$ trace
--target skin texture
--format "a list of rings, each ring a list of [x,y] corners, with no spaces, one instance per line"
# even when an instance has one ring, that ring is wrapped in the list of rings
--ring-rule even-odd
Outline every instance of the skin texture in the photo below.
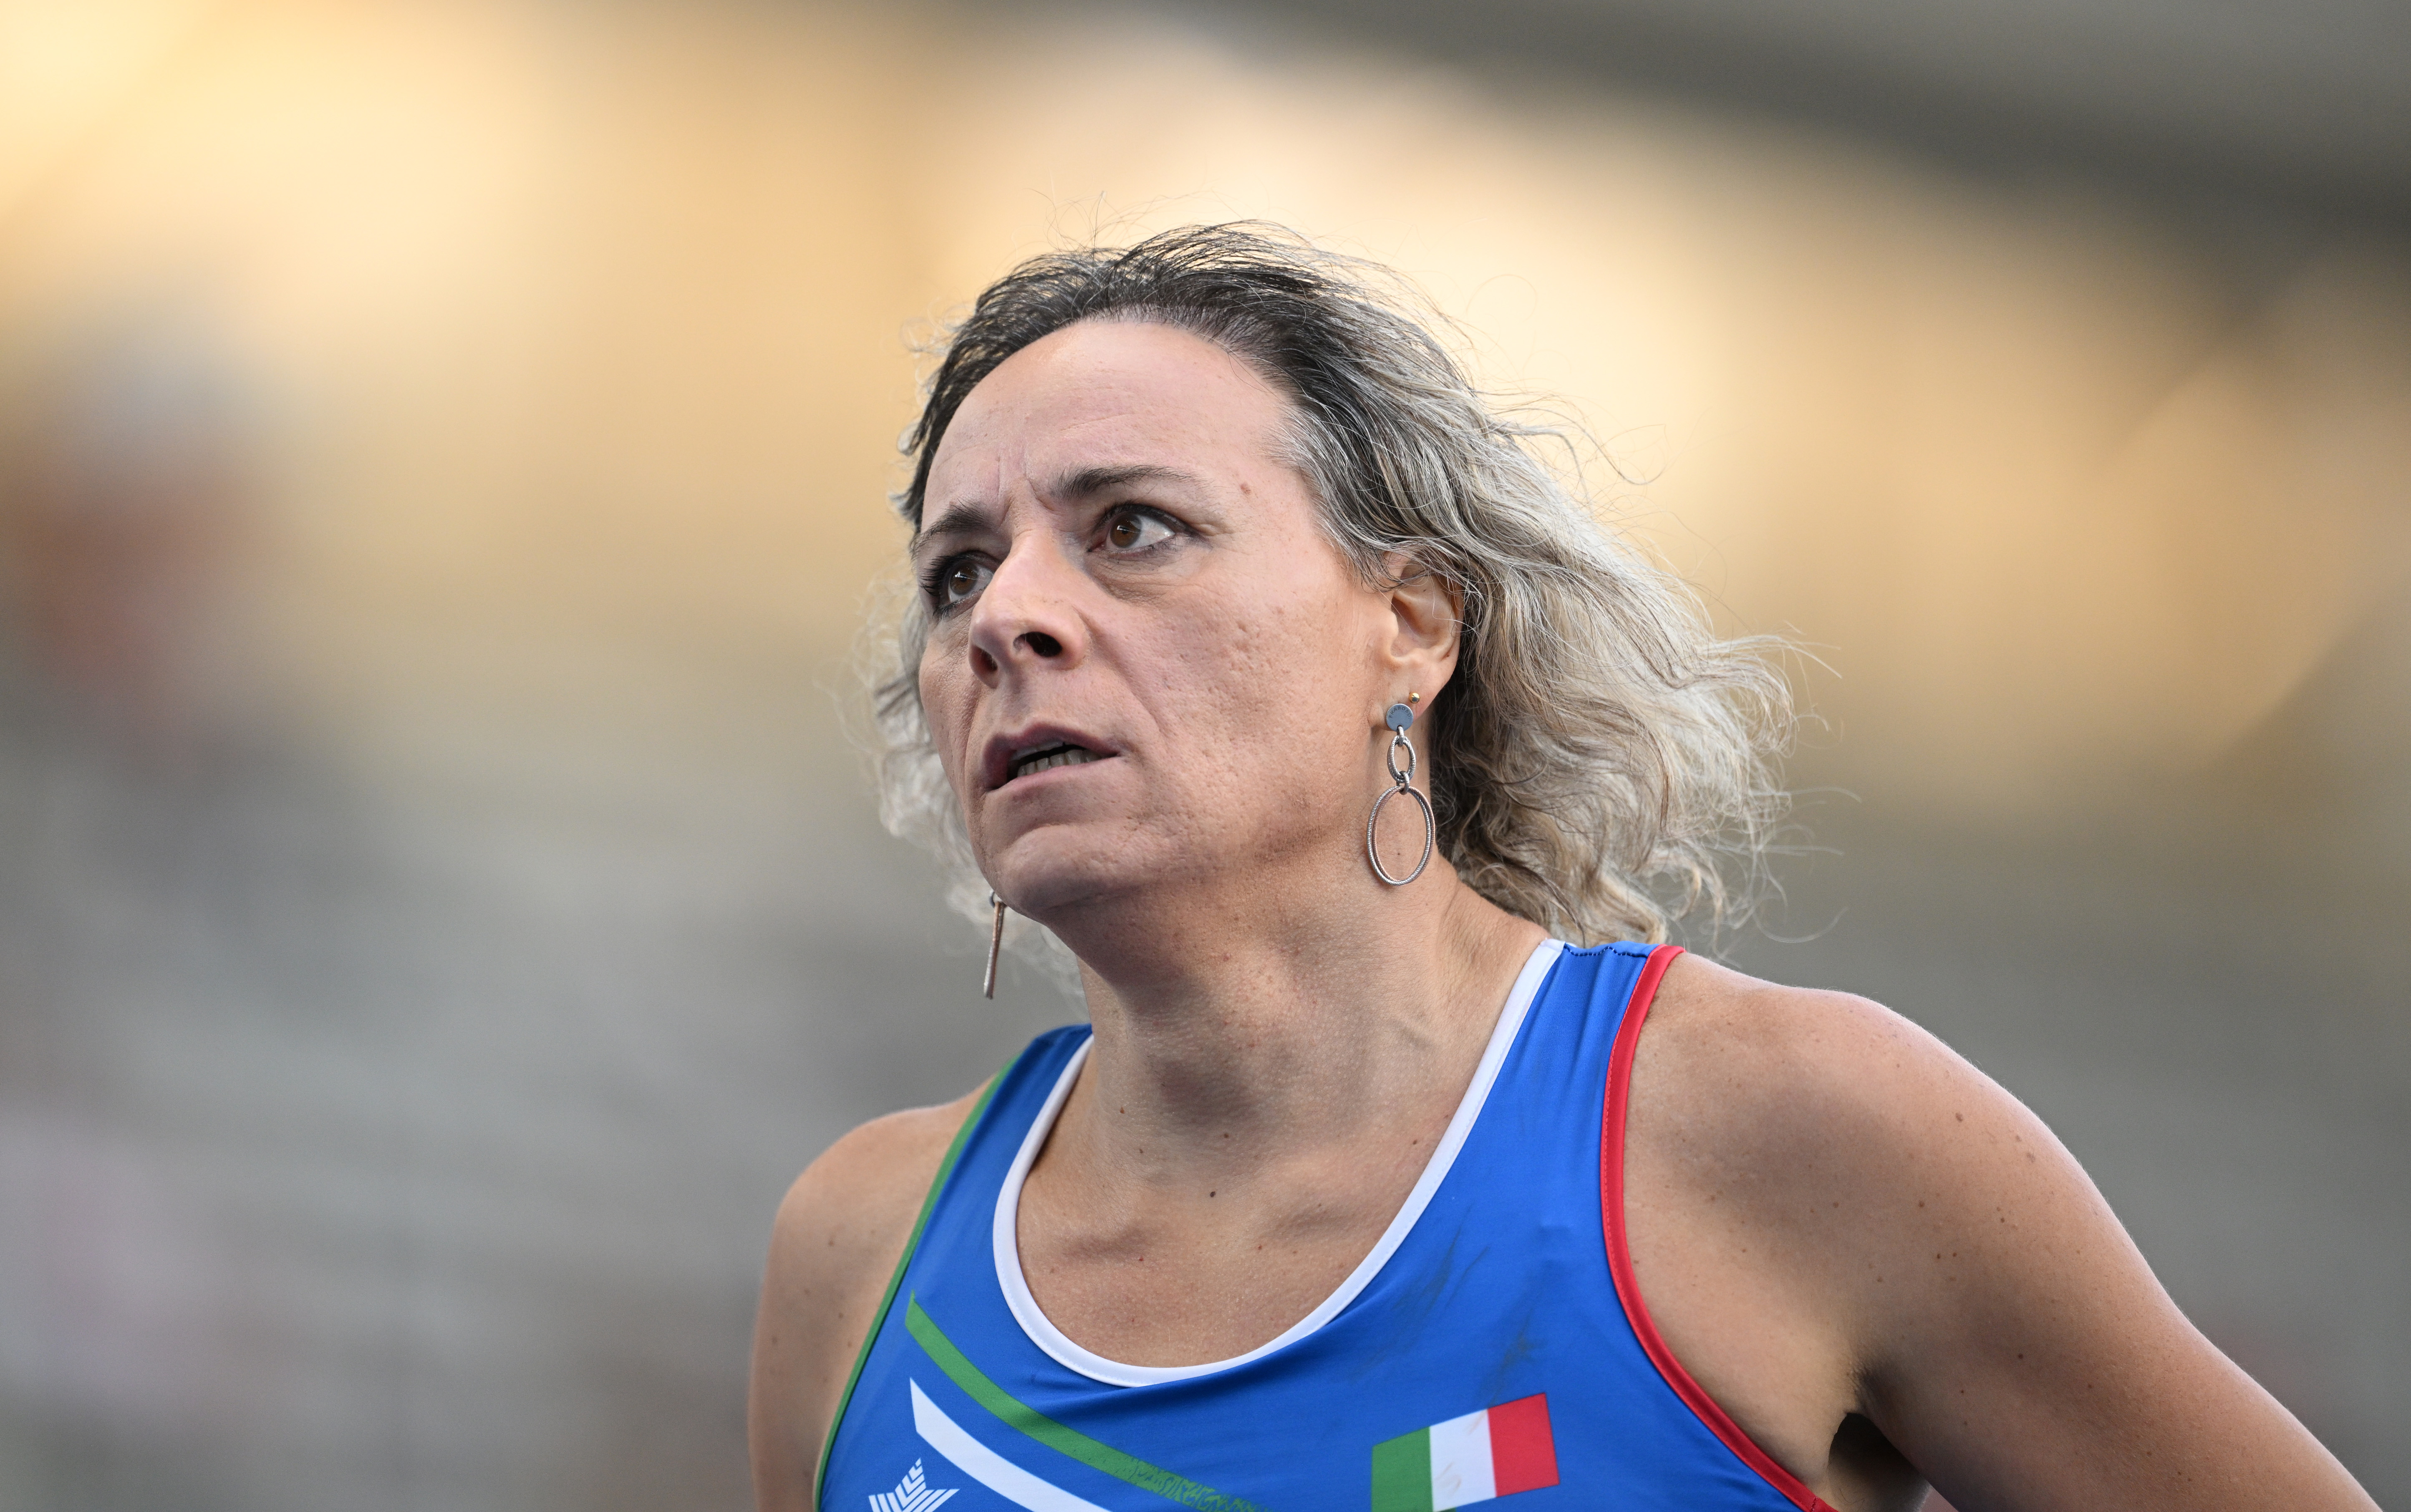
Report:
[[[1339,1285],[1395,1214],[1462,1095],[1511,982],[1542,933],[1476,896],[1439,860],[1410,888],[1381,885],[1362,858],[1363,813],[1387,779],[1382,711],[1410,693],[1442,698],[1457,654],[1455,603],[1429,578],[1368,587],[1321,533],[1304,481],[1279,458],[1288,401],[1244,364],[1202,339],[1155,325],[1089,323],[1016,353],[970,396],[941,445],[914,560],[942,603],[920,672],[924,706],[986,877],[1014,908],[1050,925],[1082,959],[1096,1047],[1024,1189],[1017,1237],[1032,1295],[1065,1334],[1108,1359],[1157,1366],[1227,1359],[1279,1334]],[[1864,1000],[1767,985],[1686,956],[1669,971],[1640,1045],[1627,1140],[1628,1219],[1636,1274],[1669,1347],[1761,1447],[1844,1512],[1915,1505],[1930,1476],[1960,1508],[2367,1508],[2372,1505],[2321,1447],[2178,1315],[2075,1162],[2017,1102],[1907,1022]],[[757,1330],[751,1422],[759,1504],[767,1512],[808,1507],[820,1444],[929,1180],[974,1098],[883,1118],[848,1135],[803,1173],[779,1212]],[[1008,781],[1007,755],[1066,737],[1105,758]],[[1382,836],[1393,867],[1411,863],[1421,826],[1407,815]]]

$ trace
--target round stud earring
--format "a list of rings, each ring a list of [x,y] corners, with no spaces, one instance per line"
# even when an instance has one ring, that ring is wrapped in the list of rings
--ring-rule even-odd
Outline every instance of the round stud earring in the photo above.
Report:
[[[1419,695],[1410,693],[1410,703],[1395,703],[1389,708],[1383,720],[1392,733],[1392,745],[1384,758],[1395,786],[1377,796],[1367,820],[1366,846],[1368,862],[1380,879],[1393,887],[1403,886],[1418,878],[1430,861],[1436,843],[1436,820],[1429,801],[1411,784],[1416,769],[1416,752],[1407,734],[1415,718],[1410,703],[1419,699]],[[1424,848],[1414,868],[1402,878],[1388,873],[1378,853],[1377,836],[1378,819],[1384,803],[1402,793],[1413,801],[1421,811],[1425,831]],[[1403,749],[1406,765],[1401,771],[1398,759]]]

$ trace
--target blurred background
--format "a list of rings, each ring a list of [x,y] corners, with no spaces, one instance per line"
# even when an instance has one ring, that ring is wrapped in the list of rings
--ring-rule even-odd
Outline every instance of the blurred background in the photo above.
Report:
[[[2330,1443],[2380,1501],[2411,1502],[2411,14],[2390,0],[1975,0],[1191,4],[478,0],[0,0],[0,1509],[702,1509],[748,1505],[741,1415],[748,1328],[770,1213],[795,1171],[855,1121],[960,1093],[1071,1005],[1028,969],[979,1001],[977,933],[943,913],[932,867],[882,834],[849,726],[854,637],[901,541],[884,502],[916,379],[908,342],[1019,257],[1069,239],[1259,214],[1398,265],[1465,322],[1493,383],[1565,396],[1615,456],[1601,501],[1699,584],[1727,624],[1804,642],[1803,844],[1765,927],[1721,945],[1748,970],[1878,996],[1927,1025],[2037,1108],[2086,1163],[2187,1313]]]

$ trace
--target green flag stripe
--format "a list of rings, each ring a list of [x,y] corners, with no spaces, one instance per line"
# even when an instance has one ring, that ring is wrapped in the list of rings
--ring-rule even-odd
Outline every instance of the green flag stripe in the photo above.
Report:
[[[907,1300],[906,1327],[942,1371],[979,1403],[1014,1429],[1096,1470],[1200,1512],[1265,1512],[1254,1504],[1225,1494],[1111,1447],[1027,1406],[991,1381],[949,1340],[914,1299]],[[1425,1468],[1425,1499],[1428,1506],[1428,1472]]]
[[[1376,1445],[1371,1452],[1371,1512],[1435,1512],[1428,1428]]]
[[[819,1507],[826,1470],[837,1435],[869,1353],[876,1341],[942,1191],[969,1138],[1013,1063],[1009,1062],[986,1084],[952,1140],[931,1183],[903,1252],[890,1278],[851,1368],[836,1411],[823,1443],[814,1477],[814,1507]]]

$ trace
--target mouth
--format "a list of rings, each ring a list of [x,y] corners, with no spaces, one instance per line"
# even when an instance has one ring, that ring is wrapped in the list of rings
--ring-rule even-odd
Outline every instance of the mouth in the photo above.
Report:
[[[1008,760],[1001,787],[1025,778],[1059,768],[1103,761],[1110,754],[1058,738],[1049,737],[1013,752]]]

